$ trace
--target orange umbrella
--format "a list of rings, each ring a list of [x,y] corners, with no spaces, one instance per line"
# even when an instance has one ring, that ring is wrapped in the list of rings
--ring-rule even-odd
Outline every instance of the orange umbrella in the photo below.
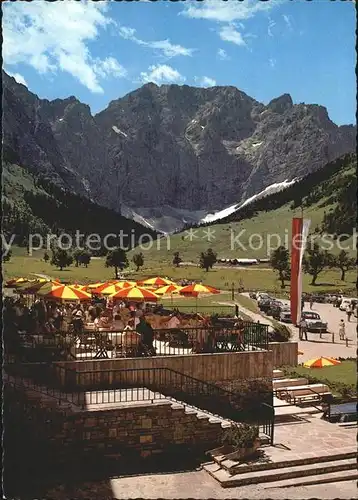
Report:
[[[170,285],[162,287],[161,287],[155,291],[156,294],[161,295],[167,295],[176,294],[180,292],[183,287],[176,285]]]
[[[22,284],[31,282],[32,281],[27,278],[22,278],[14,278],[7,281],[5,285],[7,287],[14,287],[18,285],[22,285]]]
[[[145,302],[154,301],[154,302],[158,300],[158,296],[153,292],[152,292],[147,289],[139,287],[132,287],[130,288],[124,288],[110,296],[109,298],[126,300],[136,302]]]
[[[333,358],[327,357],[319,357],[321,358],[316,358],[306,361],[303,366],[309,368],[319,368],[341,364],[341,362]]]
[[[41,292],[38,294],[47,299],[70,300],[74,301],[81,300],[91,300],[91,295],[84,291],[75,289],[70,287],[66,285],[60,285],[55,287],[50,291],[45,294]]]
[[[94,289],[98,288],[106,283],[102,282],[98,282],[96,283],[95,283],[87,285],[87,288],[90,289]]]
[[[213,287],[200,284],[193,284],[182,288],[179,293],[185,295],[189,295],[198,296],[199,293],[211,293],[213,294],[220,293],[220,291]]]
[[[87,287],[86,285],[74,284],[72,285],[68,285],[69,287],[74,289],[77,290],[82,290],[86,291]]]
[[[138,285],[142,286],[161,287],[169,285],[175,285],[175,283],[170,280],[164,278],[158,277],[152,277],[154,278],[149,278],[145,280],[136,282]]]
[[[25,294],[35,294],[39,292],[40,290],[45,292],[46,293],[59,286],[60,286],[60,283],[55,281],[49,281],[45,280],[47,281],[37,281],[30,284],[30,283],[25,284],[24,286],[19,289],[19,292]]]

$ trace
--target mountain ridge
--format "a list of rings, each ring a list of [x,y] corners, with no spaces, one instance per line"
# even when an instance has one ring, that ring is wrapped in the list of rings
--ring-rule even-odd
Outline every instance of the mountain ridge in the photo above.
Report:
[[[19,164],[78,194],[119,212],[125,206],[142,218],[142,213],[136,209],[159,211],[166,206],[177,209],[180,220],[180,210],[195,212],[211,212],[244,200],[272,184],[302,176],[345,154],[355,150],[356,127],[352,125],[337,126],[329,118],[326,108],[318,105],[294,104],[289,94],[284,94],[274,99],[266,106],[233,86],[203,89],[198,87],[147,84],[121,98],[111,101],[106,109],[92,116],[89,106],[72,97],[50,101],[38,97],[3,71],[3,111],[4,156],[6,161]]]

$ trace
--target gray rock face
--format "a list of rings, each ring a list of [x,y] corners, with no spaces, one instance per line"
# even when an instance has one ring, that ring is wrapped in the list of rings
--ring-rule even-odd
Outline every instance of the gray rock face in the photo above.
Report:
[[[195,88],[187,86],[148,84],[111,103],[106,109],[93,117],[89,108],[73,97],[51,101],[40,99],[3,72],[3,108],[4,154],[16,157],[16,161],[34,171],[40,172],[66,187],[89,197],[102,204],[119,210],[123,203],[130,207],[160,207],[165,205],[186,210],[217,210],[257,193],[272,183],[294,178],[315,170],[341,155],[355,150],[356,128],[350,125],[339,127],[330,120],[326,108],[316,105],[294,104],[288,94],[278,97],[265,106],[234,87]]]

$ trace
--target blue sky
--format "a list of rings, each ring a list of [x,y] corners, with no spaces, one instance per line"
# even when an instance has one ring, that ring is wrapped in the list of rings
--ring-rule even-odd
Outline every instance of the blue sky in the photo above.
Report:
[[[55,99],[74,95],[83,102],[89,104],[93,113],[103,110],[110,101],[122,96],[147,82],[188,84],[196,86],[233,85],[264,104],[284,93],[290,93],[295,102],[317,103],[327,107],[331,119],[338,124],[355,123],[356,96],[355,59],[355,14],[353,1],[308,0],[217,0],[191,1],[91,2],[66,0],[53,3],[36,0],[31,3],[23,2],[8,3],[3,6],[3,57],[5,70],[42,98]]]

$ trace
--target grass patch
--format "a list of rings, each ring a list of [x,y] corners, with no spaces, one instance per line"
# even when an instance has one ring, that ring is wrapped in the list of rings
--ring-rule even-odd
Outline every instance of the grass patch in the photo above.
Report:
[[[356,361],[350,360],[345,360],[339,365],[329,367],[317,368],[307,368],[303,366],[293,367],[283,367],[284,374],[291,377],[304,377],[313,383],[324,383],[329,386],[334,394],[335,395],[343,399],[350,395],[355,396],[356,395],[357,373],[357,368]]]
[[[248,310],[256,314],[261,314],[261,313],[258,306],[256,301],[250,298],[240,294],[236,297],[236,301],[243,307]]]
[[[145,259],[145,266],[140,272],[136,273],[133,264],[125,270],[125,274],[134,279],[143,279],[154,275],[168,276],[175,281],[182,279],[201,280],[206,284],[216,287],[228,293],[234,285],[235,293],[235,300],[239,297],[238,290],[242,285],[246,291],[253,290],[262,290],[279,297],[281,290],[276,274],[272,269],[254,268],[241,269],[229,268],[215,268],[208,272],[195,266],[181,266],[177,268],[166,262],[149,262]],[[69,283],[87,283],[107,280],[115,278],[113,269],[105,268],[105,258],[92,258],[88,268],[71,266],[61,271],[42,260],[45,251],[36,251],[30,257],[24,248],[13,247],[11,260],[3,265],[4,280],[16,277],[23,277],[34,278],[34,273],[45,274]],[[355,294],[356,271],[347,272],[345,282],[340,281],[340,272],[336,270],[328,270],[320,274],[317,286],[310,286],[310,276],[304,274],[303,281],[303,292],[332,292],[342,289],[345,295]],[[284,293],[289,293],[289,283]],[[243,307],[250,308],[242,302]]]

